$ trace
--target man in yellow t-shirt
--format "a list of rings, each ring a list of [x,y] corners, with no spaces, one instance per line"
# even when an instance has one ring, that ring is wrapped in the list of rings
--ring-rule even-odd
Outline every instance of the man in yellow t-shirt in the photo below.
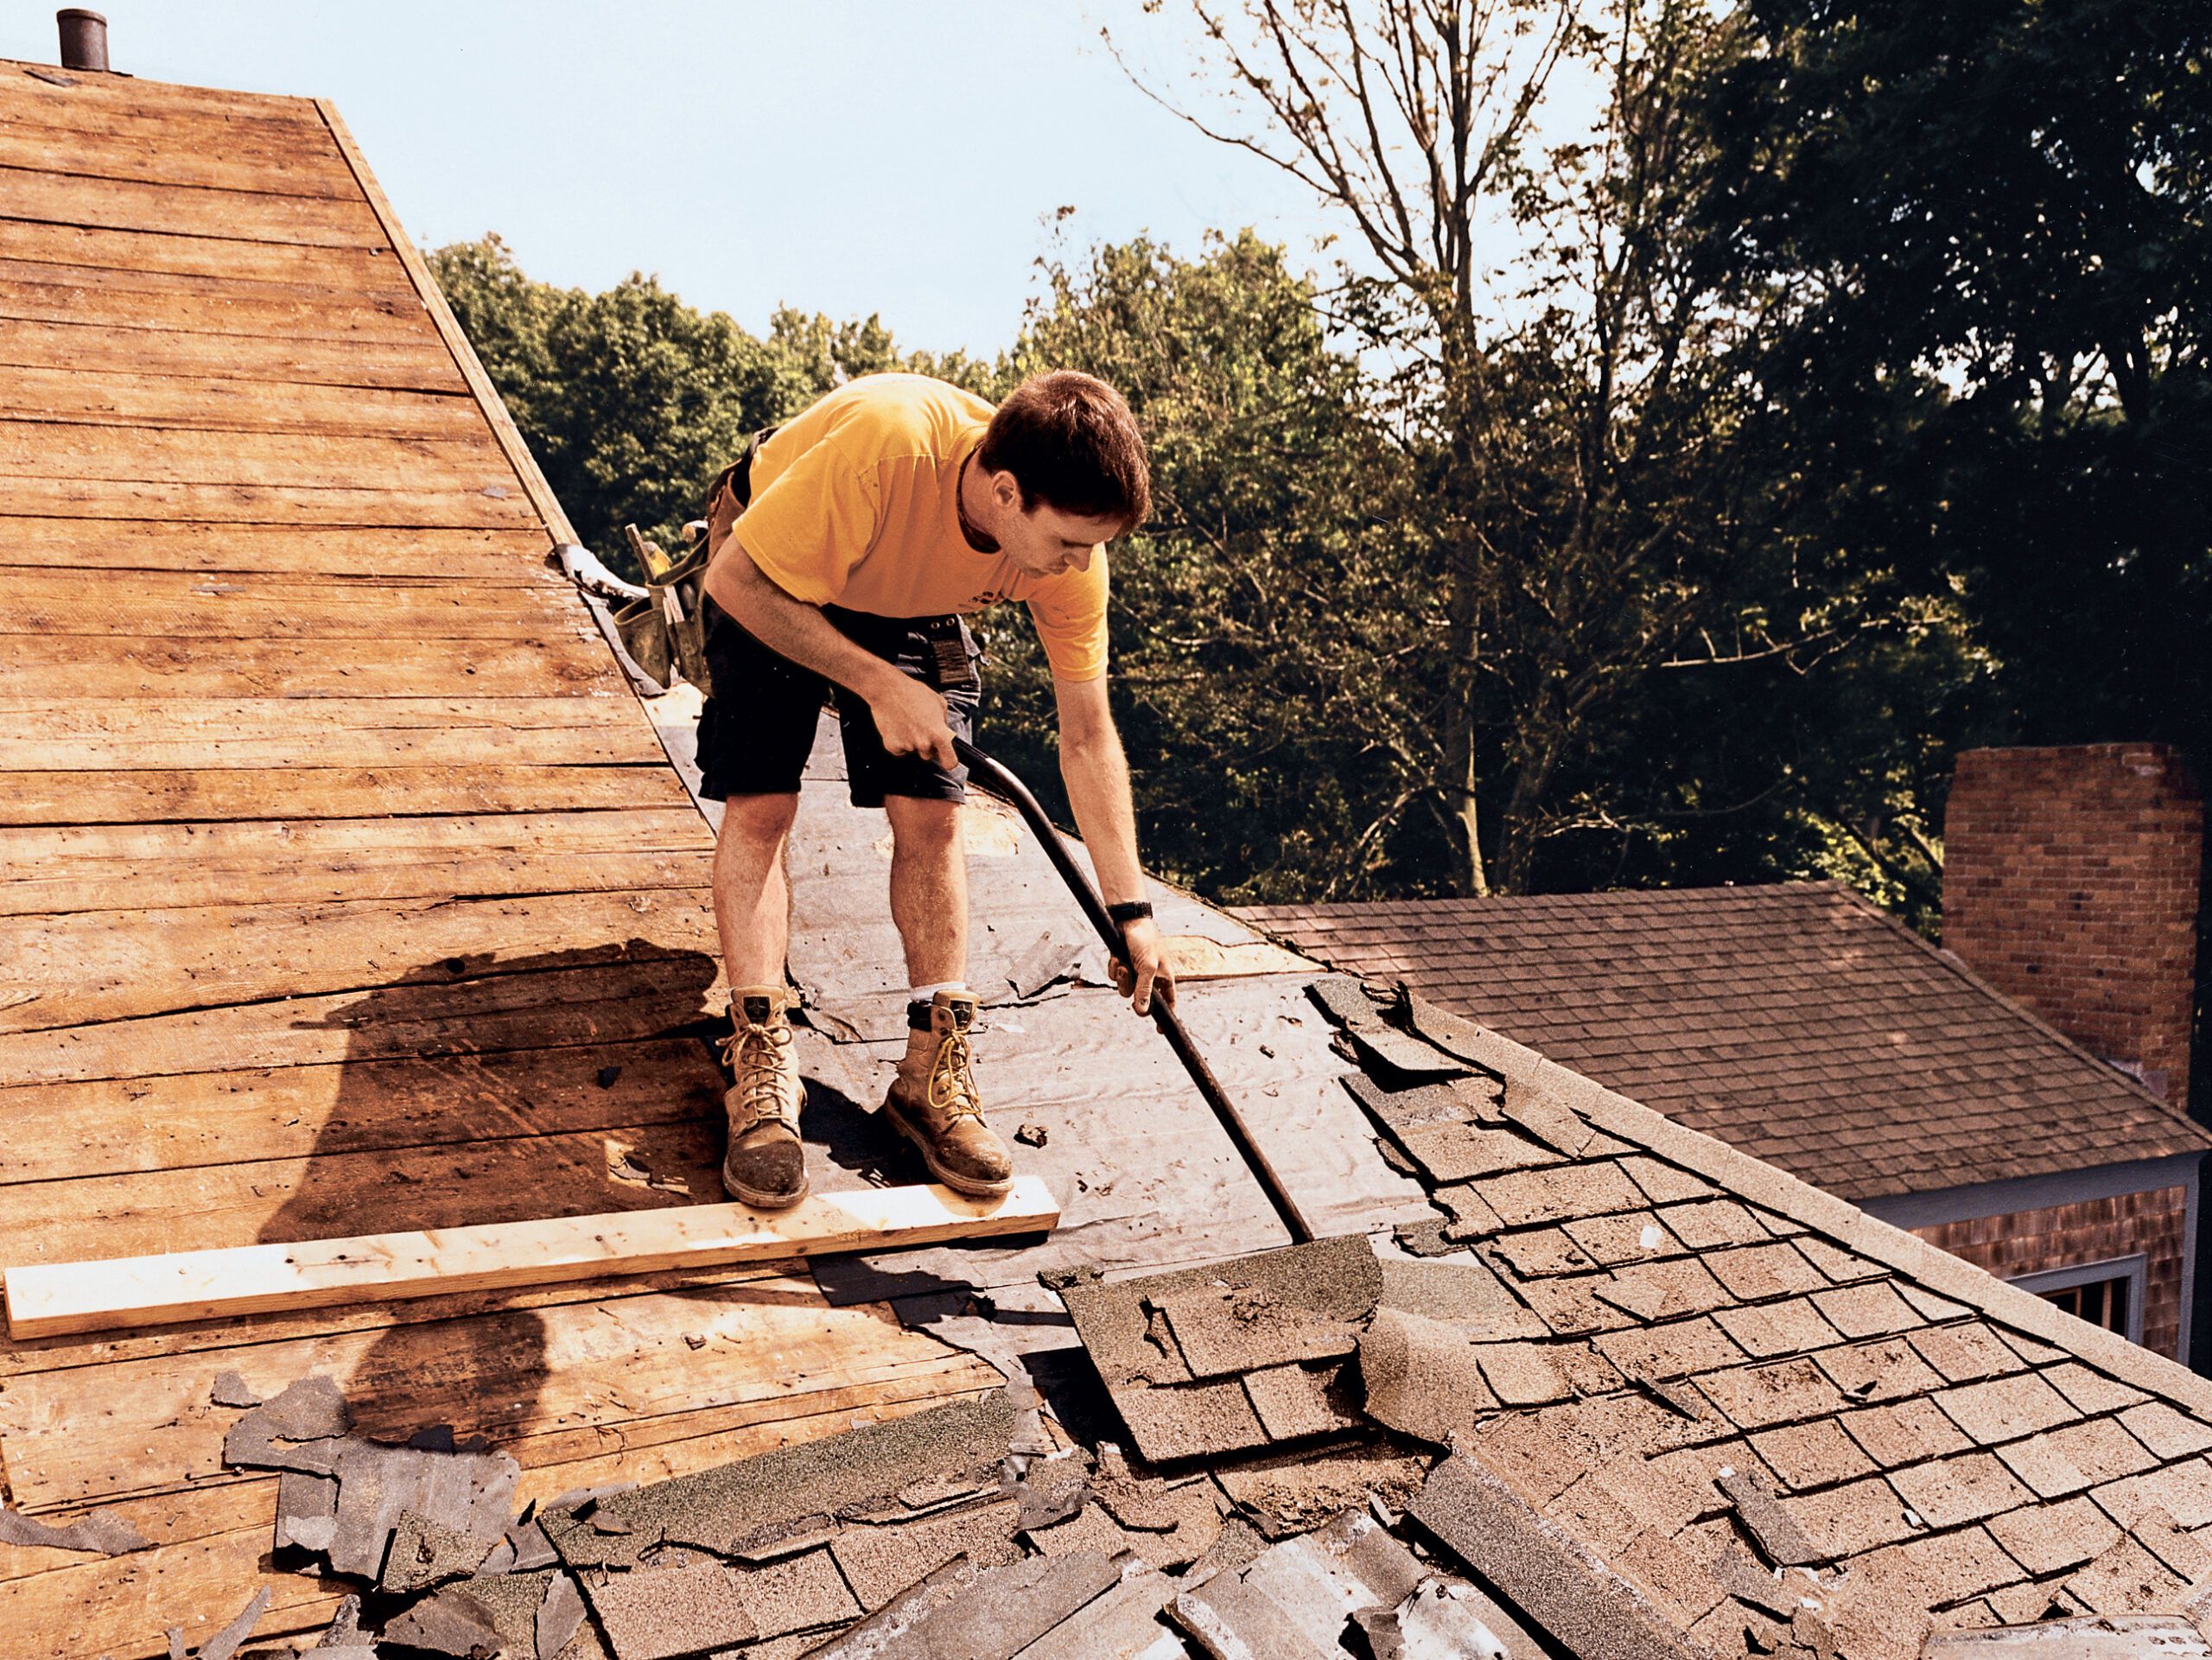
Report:
[[[1008,599],[1027,604],[1053,675],[1066,793],[1110,907],[1125,929],[1132,971],[1123,984],[1138,1012],[1173,990],[1143,892],[1127,764],[1107,702],[1107,541],[1139,524],[1150,506],[1145,447],[1124,399],[1101,380],[1065,370],[1031,378],[999,407],[938,379],[903,373],[865,377],[834,391],[766,438],[718,489],[710,510],[704,624],[712,690],[698,728],[704,795],[726,802],[715,863],[714,900],[734,1002],[725,1189],[747,1204],[785,1207],[807,1191],[797,1121],[804,1093],[791,1054],[784,986],[789,909],[784,851],[824,695],[838,705],[853,804],[885,808],[893,833],[889,901],[910,974],[908,1051],[886,1101],[887,1117],[918,1147],[936,1178],[975,1197],[1003,1193],[1012,1184],[1010,1150],[984,1120],[970,1065],[976,1000],[965,984],[969,896],[958,808],[965,791],[953,737],[971,738],[982,683],[963,615]]]

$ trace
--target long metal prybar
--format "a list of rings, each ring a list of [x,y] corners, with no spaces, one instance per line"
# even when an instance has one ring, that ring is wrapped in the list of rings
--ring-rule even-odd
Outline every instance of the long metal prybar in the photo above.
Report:
[[[1058,830],[1026,785],[1006,767],[956,734],[955,752],[978,784],[1011,801],[1023,817],[1095,930],[1116,961],[1127,962],[1121,927],[1113,921],[1089,875],[1074,859]],[[1162,997],[1153,998],[1151,1015],[1295,1242],[1311,1242],[1315,1237],[1266,1156],[1255,1142],[1241,1114],[1195,1046],[1176,1013]]]

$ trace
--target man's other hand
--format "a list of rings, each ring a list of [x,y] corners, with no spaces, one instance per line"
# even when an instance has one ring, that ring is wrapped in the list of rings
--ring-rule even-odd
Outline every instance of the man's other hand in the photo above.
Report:
[[[1140,917],[1125,925],[1123,932],[1128,962],[1114,961],[1109,970],[1117,992],[1130,998],[1135,1012],[1141,1015],[1150,1014],[1152,998],[1155,992],[1170,1008],[1175,1002],[1175,983],[1155,920]]]
[[[869,699],[871,711],[885,749],[893,755],[922,755],[949,772],[958,766],[946,701],[938,690],[893,670],[886,677],[880,690]]]

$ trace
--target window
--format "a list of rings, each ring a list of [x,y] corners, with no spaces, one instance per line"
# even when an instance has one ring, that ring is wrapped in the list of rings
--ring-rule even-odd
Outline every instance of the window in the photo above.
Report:
[[[2142,1305],[2147,1270],[2147,1256],[2137,1255],[2032,1273],[2013,1278],[2011,1283],[2048,1300],[2069,1313],[2138,1342],[2142,1342]]]

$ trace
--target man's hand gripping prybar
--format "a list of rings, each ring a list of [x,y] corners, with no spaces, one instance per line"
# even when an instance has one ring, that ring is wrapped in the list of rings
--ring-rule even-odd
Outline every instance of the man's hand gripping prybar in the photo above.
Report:
[[[1014,804],[1113,957],[1126,966],[1128,960],[1122,929],[1111,919],[1103,900],[1034,797],[1012,772],[956,734],[954,751],[978,784]],[[1294,1241],[1309,1242],[1315,1237],[1265,1155],[1253,1140],[1241,1114],[1198,1052],[1167,999],[1154,995],[1150,1014],[1265,1193]]]

